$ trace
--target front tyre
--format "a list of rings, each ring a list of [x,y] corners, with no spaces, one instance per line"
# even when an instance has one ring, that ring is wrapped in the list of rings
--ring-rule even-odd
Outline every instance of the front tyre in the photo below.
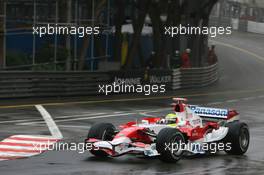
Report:
[[[171,163],[176,162],[181,159],[182,156],[184,151],[182,148],[182,144],[185,144],[185,138],[184,136],[178,129],[174,128],[165,128],[161,130],[157,136],[156,141],[156,149],[160,155],[159,158],[162,161]]]
[[[115,126],[110,123],[97,123],[92,126],[88,133],[87,139],[94,138],[100,140],[106,141],[110,141],[113,140],[114,134],[116,130]],[[108,155],[107,153],[101,150],[91,150],[90,152],[94,155],[98,157],[107,157]]]
[[[228,133],[224,140],[224,141],[226,144],[230,144],[230,149],[226,149],[225,152],[229,154],[236,155],[242,155],[248,150],[250,139],[250,135],[248,127],[249,126],[245,123],[237,121],[232,122],[228,123],[225,125],[229,128]]]

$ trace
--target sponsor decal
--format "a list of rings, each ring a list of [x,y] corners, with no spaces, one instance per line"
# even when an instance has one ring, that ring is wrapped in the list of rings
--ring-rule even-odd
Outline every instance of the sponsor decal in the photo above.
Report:
[[[171,82],[171,76],[170,75],[164,76],[159,76],[151,75],[149,79],[150,83],[167,83]]]
[[[141,84],[141,78],[140,77],[132,78],[121,78],[115,77],[114,83],[115,82],[117,84],[125,84],[134,85]]]
[[[200,107],[192,105],[191,104],[190,109],[196,114],[202,116],[214,117],[219,118],[227,118],[228,114],[228,110],[226,109],[214,108]]]

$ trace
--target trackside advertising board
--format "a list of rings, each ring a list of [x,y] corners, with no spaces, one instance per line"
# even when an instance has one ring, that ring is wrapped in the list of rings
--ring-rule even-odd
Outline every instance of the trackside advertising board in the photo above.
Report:
[[[172,72],[169,70],[136,70],[134,71],[116,71],[111,73],[111,81],[120,84],[122,83],[127,84],[133,85],[140,84],[142,85],[147,84],[151,85],[155,84],[159,85],[163,84],[166,85],[167,89],[171,87],[172,77]]]

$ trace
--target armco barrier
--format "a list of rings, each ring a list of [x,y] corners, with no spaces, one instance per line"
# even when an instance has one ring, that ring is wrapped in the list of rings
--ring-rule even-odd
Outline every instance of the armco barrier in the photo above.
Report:
[[[247,26],[247,31],[249,32],[261,34],[264,34],[264,23],[261,23],[252,21],[248,21]]]
[[[115,82],[119,83],[122,81],[126,83],[124,84],[137,84],[160,85],[166,85],[166,89],[169,90],[171,90],[172,77],[172,70],[150,69],[152,70],[140,70],[120,71],[112,71],[111,74],[111,82]]]
[[[191,68],[168,70],[147,70],[125,71],[97,72],[27,72],[23,71],[19,72],[0,72],[0,98],[38,97],[54,97],[71,96],[94,95],[98,95],[98,85],[104,85],[118,81],[124,81],[145,84],[156,85],[162,84],[166,85],[166,91],[187,88],[195,88],[209,85],[215,82],[218,78],[218,68],[217,64],[215,64],[207,67],[197,68]]]
[[[215,64],[210,66],[198,68],[184,68],[180,70],[180,75],[181,73],[180,80],[180,88],[192,88],[208,86],[208,85],[212,84],[218,80],[218,65],[217,63]]]
[[[107,84],[110,79],[109,75],[107,73],[79,72],[28,72],[23,71],[19,72],[0,72],[0,98],[7,98],[30,97],[48,97],[67,96],[90,95],[95,95],[98,91],[98,84],[101,83]]]
[[[172,72],[172,81],[171,85],[172,85],[171,89],[173,90],[180,89],[181,87],[181,73],[180,69],[173,69]]]

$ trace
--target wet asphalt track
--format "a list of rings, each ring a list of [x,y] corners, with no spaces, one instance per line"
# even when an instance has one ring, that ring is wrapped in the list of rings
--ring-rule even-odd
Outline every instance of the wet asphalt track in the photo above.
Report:
[[[81,154],[75,151],[50,151],[33,158],[0,162],[0,174],[7,175],[51,174],[54,175],[76,174],[81,175],[91,174],[95,175],[104,174],[120,175],[125,174],[198,174],[252,174],[256,175],[260,174],[264,174],[264,153],[263,149],[264,139],[264,60],[260,61],[264,54],[264,36],[249,34],[234,33],[232,37],[224,37],[216,40],[222,42],[217,44],[217,51],[219,56],[221,77],[215,85],[206,88],[194,90],[183,90],[168,94],[178,96],[185,96],[189,94],[190,103],[197,104],[204,104],[209,106],[218,107],[235,108],[240,112],[242,120],[248,123],[250,127],[251,137],[250,147],[247,153],[243,156],[231,156],[221,153],[211,156],[189,157],[182,160],[175,164],[169,164],[161,163],[159,160],[132,156],[125,156],[113,159],[102,160],[94,158],[88,153]],[[116,125],[139,118],[150,115],[163,115],[169,112],[168,106],[171,102],[170,99],[160,99],[158,100],[147,100],[99,103],[91,104],[73,104],[53,106],[45,106],[54,118],[64,137],[66,142],[82,142],[87,134],[90,126],[96,122],[110,122]],[[0,140],[15,134],[50,134],[47,127],[39,113],[32,107],[25,107],[21,108],[0,109]],[[220,43],[226,43],[241,49],[236,49],[225,46]],[[251,51],[261,57],[255,58]],[[245,48],[247,51],[240,50]]]

